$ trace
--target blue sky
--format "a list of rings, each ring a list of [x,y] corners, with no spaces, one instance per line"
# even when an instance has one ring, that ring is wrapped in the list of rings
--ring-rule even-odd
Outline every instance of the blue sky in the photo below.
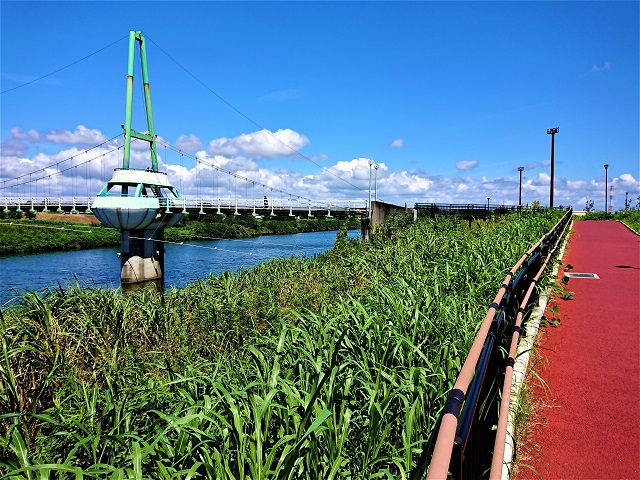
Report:
[[[639,195],[639,2],[19,2],[1,1],[1,116],[2,164],[0,197],[76,191],[81,183],[88,194],[95,195],[121,161],[121,151],[109,152],[121,142],[121,136],[88,154],[58,163],[123,132],[128,30],[141,30],[146,37],[155,128],[163,143],[182,150],[185,155],[160,147],[162,165],[185,196],[214,195],[215,174],[191,160],[195,156],[251,179],[296,195],[321,199],[367,199],[371,159],[376,165],[378,198],[394,203],[443,202],[518,204],[518,167],[523,165],[523,203],[549,203],[550,126],[561,128],[555,139],[555,204],[582,209],[589,198],[598,210],[604,209],[604,163],[609,164],[609,184],[614,186],[614,208],[623,208],[626,191],[633,200]],[[146,130],[139,74],[135,79],[133,128]],[[15,188],[11,178],[37,171],[45,172],[46,180]],[[98,151],[101,161],[57,173]],[[135,151],[133,166],[146,166],[145,151]],[[20,86],[55,71],[39,81]]]

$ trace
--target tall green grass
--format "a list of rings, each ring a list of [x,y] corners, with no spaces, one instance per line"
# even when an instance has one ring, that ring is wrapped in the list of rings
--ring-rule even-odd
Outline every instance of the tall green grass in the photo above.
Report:
[[[415,224],[400,216],[379,229],[370,242],[361,244],[346,238],[346,230],[340,231],[333,250],[312,259],[278,259],[237,275],[225,274],[159,295],[151,290],[124,295],[92,288],[53,289],[43,298],[29,293],[0,317],[2,344],[0,376],[0,471],[13,478],[224,478],[228,479],[297,478],[420,478],[426,469],[442,405],[489,304],[506,273],[522,253],[555,223],[560,214],[552,211],[504,218],[472,230],[453,218],[422,219]]]
[[[63,251],[106,247],[119,245],[119,232],[114,230],[101,227],[97,224],[89,225],[80,223],[53,221],[41,221],[25,219],[0,220],[0,256],[45,252],[50,251]]]

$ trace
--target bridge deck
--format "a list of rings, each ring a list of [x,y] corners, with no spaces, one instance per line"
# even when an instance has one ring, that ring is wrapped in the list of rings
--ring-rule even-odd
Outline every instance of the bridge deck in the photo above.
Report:
[[[640,337],[639,333],[640,309],[640,236],[635,235],[620,223],[611,221],[576,221],[562,265],[572,264],[573,270],[559,272],[560,279],[567,273],[596,273],[599,279],[571,278],[566,288],[575,294],[574,300],[557,300],[559,325],[541,332],[539,354],[542,360],[538,373],[548,388],[538,386],[533,395],[542,406],[537,415],[531,436],[524,441],[528,443],[517,462],[535,468],[540,477],[529,468],[521,467],[517,479],[640,479]]]
[[[171,199],[171,211],[178,212],[185,210],[192,215],[201,213],[210,214],[222,213],[226,215],[238,214],[244,216],[255,214],[265,218],[275,215],[278,217],[291,216],[302,218],[360,218],[368,216],[366,205],[362,201],[352,200],[339,200],[302,202],[279,199],[272,200],[265,206],[262,198],[258,200],[241,198],[235,199],[190,199],[183,200]],[[4,198],[1,207],[6,212],[14,212],[18,210],[22,212],[82,213],[88,213],[89,205],[93,199],[89,197],[62,197],[60,198],[38,198]],[[164,197],[161,201],[161,210],[166,208],[166,200]]]

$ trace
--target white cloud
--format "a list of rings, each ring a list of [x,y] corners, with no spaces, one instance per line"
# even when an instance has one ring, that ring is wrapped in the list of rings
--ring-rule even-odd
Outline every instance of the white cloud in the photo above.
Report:
[[[590,183],[584,180],[568,180],[567,183],[567,187],[572,190],[584,190],[588,188]]]
[[[271,158],[293,156],[309,143],[309,138],[290,129],[279,129],[275,133],[263,128],[263,130],[248,134],[243,134],[233,138],[221,138],[212,140],[207,149],[207,153],[211,155],[235,155],[241,153],[254,158]]]
[[[405,144],[404,139],[400,138],[396,138],[390,145],[391,148],[400,149],[405,147]]]
[[[640,189],[640,180],[636,179],[633,175],[629,174],[622,174],[619,178],[620,183],[623,188],[632,189]],[[613,181],[618,180],[617,178]]]
[[[595,64],[592,66],[591,71],[593,73],[599,73],[604,71],[608,71],[610,70],[612,65],[609,61],[605,61],[602,66]]]
[[[32,129],[24,133],[21,128],[15,127],[10,129],[11,134],[14,139],[24,140],[32,142],[36,142],[40,140],[40,134],[36,130]]]
[[[510,171],[506,177],[471,176],[471,170],[465,170],[463,175],[441,176],[420,170],[408,170],[393,167],[381,162],[377,171],[369,163],[371,159],[364,157],[327,163],[326,169],[303,173],[294,169],[297,164],[292,162],[293,167],[273,169],[261,168],[259,156],[246,154],[248,138],[241,141],[241,136],[230,140],[227,145],[236,155],[210,155],[202,149],[197,152],[197,157],[233,173],[229,175],[201,162],[195,163],[192,155],[178,155],[168,150],[159,149],[161,170],[168,172],[170,180],[188,200],[194,201],[199,196],[211,201],[217,198],[261,198],[265,195],[286,203],[290,195],[322,200],[348,200],[366,202],[371,184],[371,196],[392,203],[410,206],[417,202],[458,203],[484,203],[489,196],[492,204],[515,205],[518,199],[519,178]],[[26,198],[30,196],[55,198],[59,195],[70,197],[95,196],[111,177],[114,169],[122,165],[122,150],[113,150],[122,140],[87,151],[75,146],[62,148],[54,153],[28,153],[26,141],[13,137],[2,145],[2,168],[0,172],[0,198],[16,196]],[[570,178],[555,177],[555,205],[572,205],[577,209],[583,209],[586,199],[594,199],[597,210],[604,207],[604,177],[595,179],[581,178],[579,172]],[[539,170],[536,175],[529,174],[523,180],[522,195],[524,204],[537,200],[546,205],[549,198],[549,173]],[[623,173],[608,182],[615,187],[614,207],[623,208],[625,192],[634,200],[640,192],[640,184],[635,173]],[[131,168],[143,168],[149,165],[149,149],[145,142],[137,142],[142,148],[131,150]],[[263,136],[254,134],[253,150],[265,154],[271,151],[268,143],[261,143]],[[36,138],[33,134],[15,129],[15,135]],[[93,132],[97,139],[103,136],[100,132]],[[197,137],[186,135],[185,139],[192,140]],[[285,194],[270,189],[284,190]]]
[[[538,162],[534,162],[527,165],[523,166],[524,171],[526,171],[534,169],[538,167],[539,166]],[[514,167],[513,171],[517,172],[518,171],[518,167]]]
[[[10,139],[0,144],[0,150],[2,157],[18,157],[26,155],[28,151],[27,145],[23,142],[17,139]]]
[[[96,145],[105,142],[106,138],[98,129],[89,129],[82,125],[78,125],[74,133],[67,130],[61,129],[49,131],[45,136],[48,141],[54,143],[71,144]]]
[[[476,160],[461,160],[456,163],[456,168],[460,170],[469,170],[474,168],[478,165],[478,161]]]
[[[187,135],[182,135],[177,139],[175,144],[176,148],[189,153],[194,153],[202,148],[202,143],[200,139],[193,134]]]
[[[143,140],[141,140],[133,138],[131,142],[130,147],[131,151],[144,152],[148,152],[150,148],[149,143]]]

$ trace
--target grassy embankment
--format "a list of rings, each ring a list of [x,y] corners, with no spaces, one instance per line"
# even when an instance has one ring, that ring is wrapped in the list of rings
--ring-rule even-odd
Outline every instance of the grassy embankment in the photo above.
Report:
[[[618,220],[623,222],[637,232],[640,233],[640,210],[622,210],[615,213],[605,212],[591,212],[581,216],[575,216],[574,220]]]
[[[14,478],[29,478],[56,471],[78,478],[186,478],[196,474],[206,478],[423,478],[442,405],[477,329],[506,272],[523,252],[554,224],[562,212],[550,211],[505,217],[471,230],[452,218],[391,221],[364,244],[350,241],[342,229],[332,250],[312,259],[283,259],[271,261],[236,276],[227,274],[160,295],[144,291],[129,295],[98,289],[52,290],[44,300],[28,293],[16,308],[3,312],[0,327],[3,342],[0,369],[0,469]]]
[[[0,220],[0,255],[10,255],[118,246],[120,241],[118,231],[101,226],[95,217],[87,215],[58,215],[57,218],[81,219],[86,221],[82,222],[5,218]],[[338,230],[344,221],[333,219],[305,219],[295,220],[287,217],[259,220],[249,216],[241,217],[208,215],[206,216],[191,216],[180,222],[177,226],[166,230],[165,239],[169,241],[184,241],[207,238],[243,238],[264,235],[332,230]],[[351,219],[349,224],[350,228],[359,228],[358,220]]]

